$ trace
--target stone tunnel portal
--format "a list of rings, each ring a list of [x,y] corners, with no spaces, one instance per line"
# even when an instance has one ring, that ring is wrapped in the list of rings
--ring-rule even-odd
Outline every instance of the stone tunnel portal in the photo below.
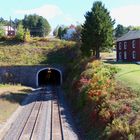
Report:
[[[54,68],[46,68],[39,70],[37,74],[37,78],[36,83],[37,83],[37,87],[48,86],[46,85],[60,86],[62,83],[62,74],[61,70]]]

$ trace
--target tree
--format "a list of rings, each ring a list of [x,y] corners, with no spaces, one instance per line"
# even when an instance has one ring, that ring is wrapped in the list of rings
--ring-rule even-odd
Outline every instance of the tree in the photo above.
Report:
[[[63,31],[62,27],[59,27],[58,30],[58,34],[57,36],[60,40],[62,37],[62,29]]]
[[[81,25],[77,25],[75,29],[76,29],[76,31],[73,35],[73,40],[79,42],[81,41],[81,36],[82,26]]]
[[[46,19],[45,19],[40,16],[37,23],[37,27],[40,28],[40,32],[38,33],[40,37],[44,37],[50,33],[50,26]]]
[[[13,22],[14,27],[17,28],[19,24],[22,24],[22,20],[16,18]]]
[[[92,7],[91,11],[86,13],[85,18],[86,20],[82,27],[81,39],[82,43],[81,49],[84,55],[89,56],[93,53],[96,57],[97,58],[101,57],[100,56],[100,51],[104,49],[111,48],[113,45],[113,28],[114,22],[111,18],[108,11],[100,1],[97,1],[93,3],[93,7]]]
[[[119,23],[115,29],[115,37],[117,38],[122,36],[128,32],[129,31],[131,31],[134,30],[132,31],[136,30],[140,30],[140,26],[132,26],[124,27],[124,26],[120,24]]]
[[[19,24],[17,30],[16,35],[16,39],[22,41],[24,41],[24,36],[25,32],[22,24]]]
[[[0,24],[6,25],[5,26],[10,24],[10,22],[1,17],[0,20]]]
[[[53,34],[56,38],[58,35],[58,33],[59,25],[54,29]]]
[[[58,33],[57,37],[60,39],[63,39],[61,38],[65,35],[63,34],[66,34],[67,30],[67,27],[64,27],[63,25],[58,28]]]
[[[130,26],[126,27],[127,32],[128,31],[133,30],[140,30],[140,26]]]
[[[116,38],[120,37],[126,33],[130,30],[128,27],[124,27],[124,26],[120,24],[119,23],[115,29],[115,36]]]
[[[1,38],[5,36],[5,32],[2,24],[0,24],[0,38]]]
[[[30,35],[30,31],[27,29],[24,34],[24,40],[25,42],[29,42],[31,39]]]
[[[38,36],[43,37],[49,34],[51,29],[51,28],[47,20],[41,16],[35,14],[33,15],[27,15],[29,16],[25,15],[25,16],[22,22],[23,22],[23,25],[25,29],[29,29],[30,31],[31,36]]]

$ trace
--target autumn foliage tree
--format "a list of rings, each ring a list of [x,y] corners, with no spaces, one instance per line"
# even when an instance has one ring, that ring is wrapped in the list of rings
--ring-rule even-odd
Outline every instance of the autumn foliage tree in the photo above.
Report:
[[[113,29],[114,21],[112,20],[108,11],[102,3],[103,2],[97,1],[93,3],[93,7],[92,7],[91,11],[88,11],[85,16],[86,21],[85,22],[83,25],[81,36],[82,44],[81,49],[84,55],[89,56],[92,54],[96,56],[96,58],[99,58],[100,56],[100,51],[106,48],[111,48],[113,45]]]

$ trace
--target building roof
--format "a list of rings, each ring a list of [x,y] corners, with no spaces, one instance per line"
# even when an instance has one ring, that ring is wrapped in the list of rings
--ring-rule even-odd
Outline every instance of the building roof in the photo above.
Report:
[[[117,39],[117,42],[122,41],[129,40],[136,39],[140,38],[140,30],[136,30],[134,31],[130,31],[121,37]]]

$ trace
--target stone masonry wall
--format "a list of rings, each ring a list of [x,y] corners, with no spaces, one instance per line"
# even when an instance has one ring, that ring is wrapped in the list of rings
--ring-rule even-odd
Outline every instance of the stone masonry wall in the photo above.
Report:
[[[22,85],[34,87],[36,87],[36,76],[38,71],[44,68],[48,68],[48,67],[52,68],[56,68],[63,72],[64,74],[64,70],[62,66],[44,65],[35,65],[33,66],[1,66],[0,69],[0,83],[6,84],[10,83],[15,84],[20,83]]]

